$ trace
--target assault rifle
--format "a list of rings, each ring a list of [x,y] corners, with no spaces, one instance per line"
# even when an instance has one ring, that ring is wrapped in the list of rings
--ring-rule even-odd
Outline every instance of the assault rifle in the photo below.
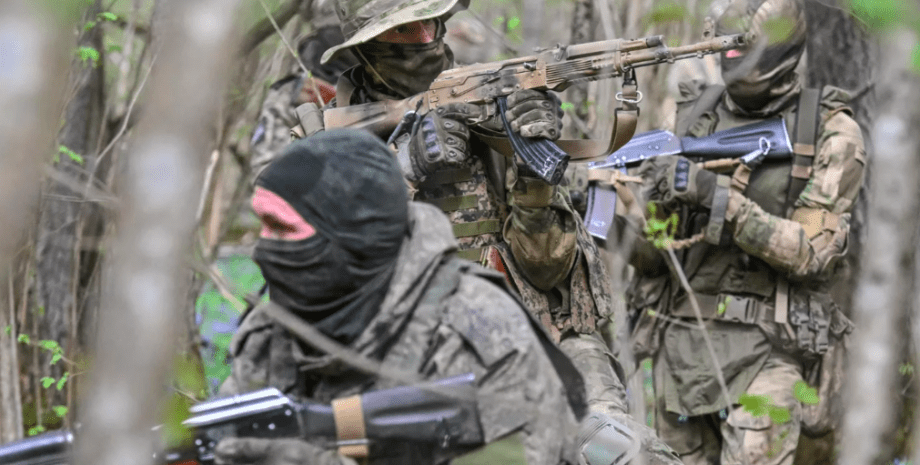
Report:
[[[657,130],[644,133],[636,136],[621,148],[602,161],[589,163],[589,171],[617,170],[625,172],[626,168],[637,166],[643,161],[650,158],[669,155],[681,155],[695,160],[710,161],[724,159],[739,159],[743,163],[752,167],[763,160],[788,159],[794,154],[784,119],[778,118],[721,131],[702,138],[684,137],[679,138],[669,131]],[[612,187],[592,183],[588,190],[588,203],[585,218],[586,228],[593,237],[606,242],[614,218],[616,203],[616,192]],[[590,174],[589,178],[603,177]]]
[[[558,184],[570,158],[596,158],[614,151],[632,136],[635,125],[621,124],[619,137],[616,122],[609,142],[578,140],[552,142],[544,139],[523,138],[511,130],[504,115],[507,96],[518,90],[531,89],[546,91],[561,91],[576,83],[623,76],[635,91],[634,69],[694,57],[735,49],[745,45],[744,34],[710,37],[702,42],[670,48],[665,45],[661,35],[632,40],[618,39],[566,46],[560,45],[531,56],[445,70],[433,82],[427,91],[404,100],[393,100],[346,106],[325,110],[322,117],[325,128],[347,127],[367,129],[387,141],[398,126],[409,126],[419,115],[451,103],[467,103],[479,105],[482,113],[470,117],[466,123],[474,126],[499,114],[513,150],[534,173],[551,184]],[[618,94],[617,98],[636,111],[642,92],[636,92],[632,99]],[[501,143],[485,141],[491,145]]]
[[[340,453],[357,457],[367,455],[367,445],[372,441],[426,443],[442,447],[480,444],[484,440],[476,407],[474,374],[466,374],[416,386],[402,386],[335,401],[331,405],[295,402],[273,387],[241,395],[205,402],[191,407],[191,417],[182,423],[193,431],[192,443],[154,454],[156,462],[169,465],[208,465],[214,463],[214,449],[219,441],[226,437],[280,437],[319,439],[339,447]],[[57,431],[0,446],[0,465],[68,465],[74,436],[68,431]],[[347,437],[356,423],[363,423],[364,433],[361,437]]]

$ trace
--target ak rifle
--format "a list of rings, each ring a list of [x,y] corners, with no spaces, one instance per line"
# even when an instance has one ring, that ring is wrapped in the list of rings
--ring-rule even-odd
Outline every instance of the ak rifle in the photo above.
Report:
[[[558,184],[570,158],[584,159],[601,157],[614,151],[627,142],[634,132],[641,92],[636,91],[635,72],[636,68],[718,53],[744,46],[746,42],[744,34],[709,37],[701,42],[668,48],[661,35],[632,40],[616,39],[566,46],[561,45],[540,52],[536,55],[456,68],[442,72],[425,92],[403,100],[389,100],[329,109],[323,112],[322,118],[326,128],[348,127],[367,129],[387,141],[401,122],[414,119],[441,106],[456,103],[476,104],[481,108],[480,114],[471,116],[466,123],[475,126],[499,114],[508,137],[483,139],[491,146],[509,156],[511,148],[535,174],[550,184]],[[569,140],[550,141],[523,137],[511,130],[504,115],[507,96],[518,90],[562,91],[574,84],[624,76],[624,91],[616,96],[625,105],[614,114],[614,129],[609,141]],[[623,121],[617,121],[618,113],[632,113],[623,116]]]

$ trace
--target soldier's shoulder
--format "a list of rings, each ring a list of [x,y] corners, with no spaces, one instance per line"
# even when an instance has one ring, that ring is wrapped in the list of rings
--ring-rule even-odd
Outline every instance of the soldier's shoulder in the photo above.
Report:
[[[820,102],[823,112],[843,112],[852,117],[853,112],[849,105],[852,99],[851,93],[844,89],[834,86],[828,85],[821,88],[821,97]]]

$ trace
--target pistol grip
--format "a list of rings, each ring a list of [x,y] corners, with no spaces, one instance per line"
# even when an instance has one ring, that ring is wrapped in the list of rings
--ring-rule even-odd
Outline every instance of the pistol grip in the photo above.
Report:
[[[526,166],[540,178],[552,185],[556,185],[560,183],[570,158],[568,154],[558,147],[554,142],[544,139],[532,139],[521,136],[511,128],[505,115],[507,104],[505,97],[499,97],[497,101],[500,116],[509,140],[515,153],[523,160]]]

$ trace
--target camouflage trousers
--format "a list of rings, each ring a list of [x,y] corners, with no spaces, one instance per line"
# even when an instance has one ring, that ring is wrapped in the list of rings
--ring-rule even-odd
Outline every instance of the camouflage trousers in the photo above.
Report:
[[[748,394],[768,397],[771,405],[788,409],[791,419],[784,423],[775,422],[766,414],[755,416],[738,405],[734,406],[730,412],[691,417],[687,417],[663,410],[663,398],[659,396],[656,418],[656,427],[661,438],[678,453],[683,463],[689,465],[792,465],[801,430],[802,407],[794,395],[794,384],[802,379],[802,366],[792,357],[773,351],[746,391]]]
[[[680,462],[669,447],[655,435],[655,431],[634,419],[627,411],[625,387],[614,368],[616,361],[599,333],[581,334],[572,331],[563,334],[559,344],[560,349],[572,360],[575,366],[584,379],[589,411],[602,413],[620,422],[631,429],[642,442],[642,462],[646,465],[679,465]]]

